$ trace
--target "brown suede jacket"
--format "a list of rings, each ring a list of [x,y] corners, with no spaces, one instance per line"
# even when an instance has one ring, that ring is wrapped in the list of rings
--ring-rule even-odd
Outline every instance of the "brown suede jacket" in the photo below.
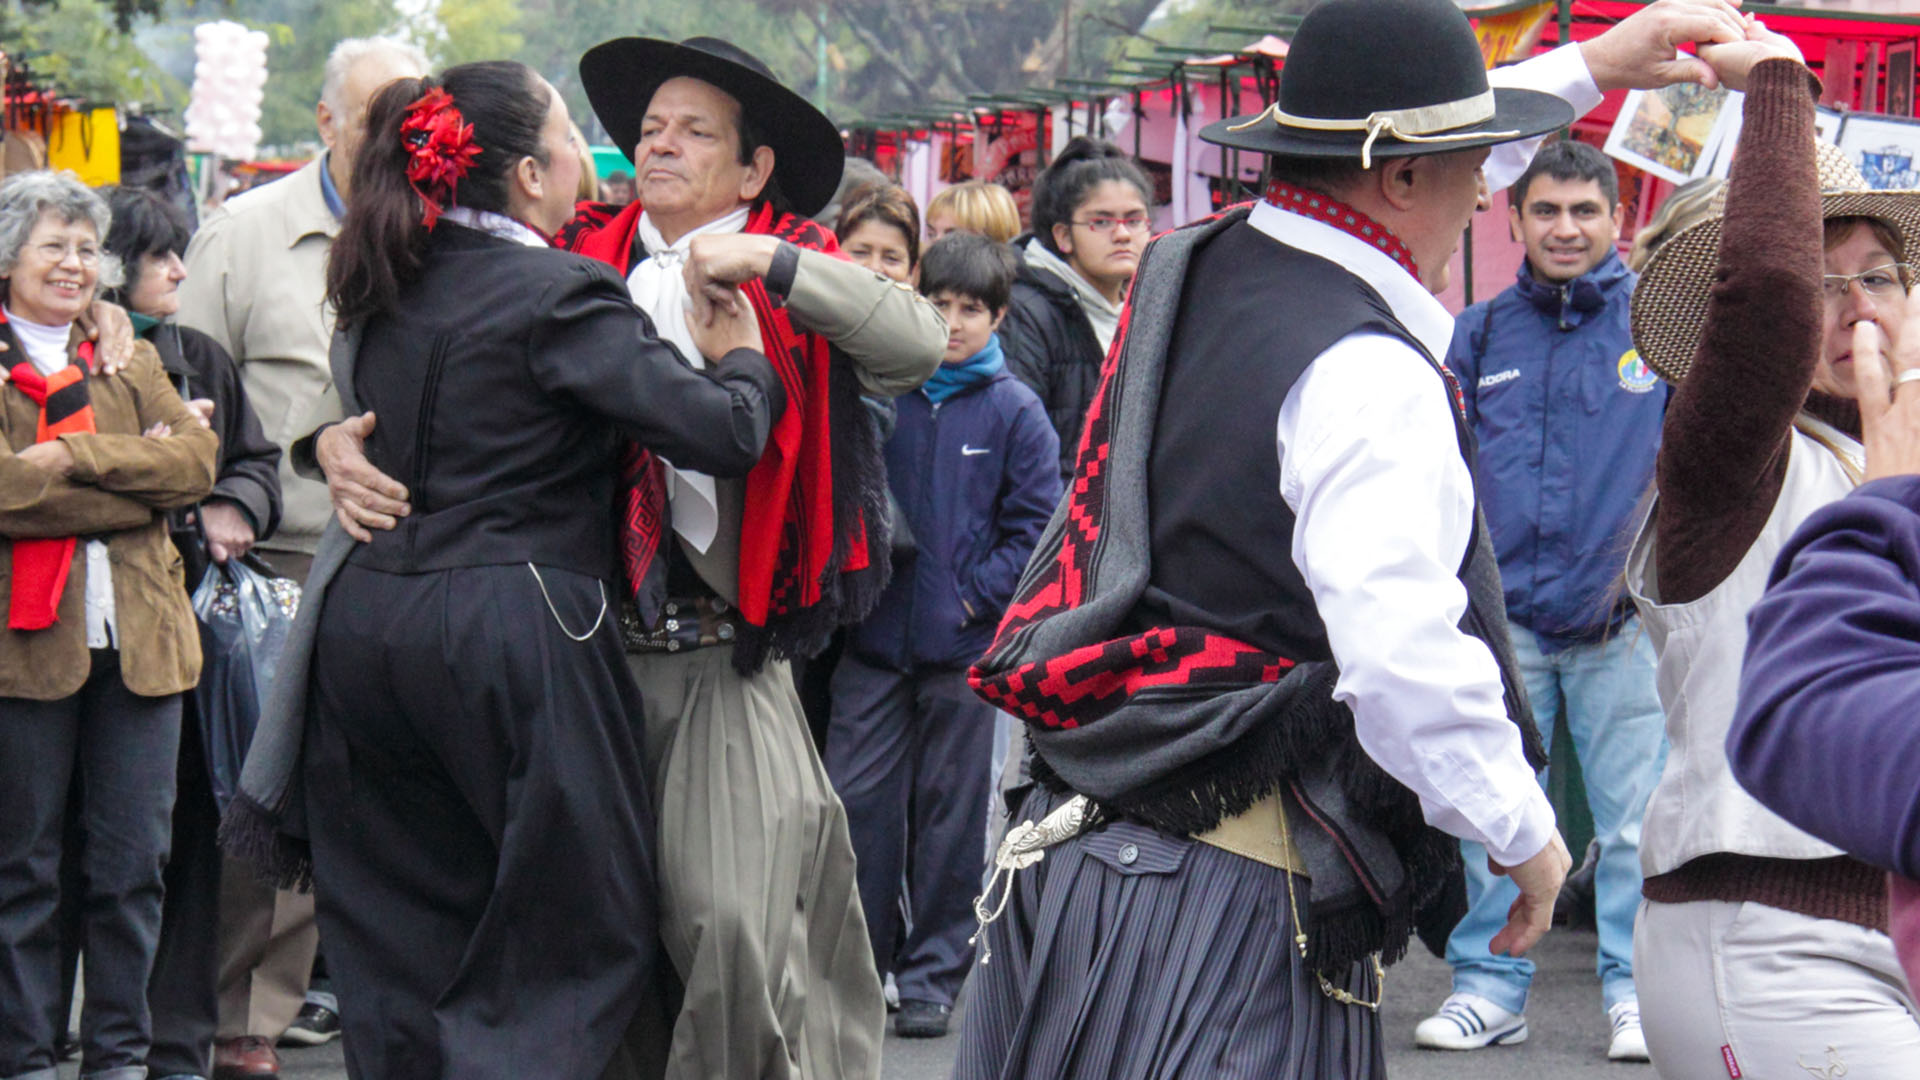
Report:
[[[115,376],[91,375],[87,381],[97,433],[62,435],[76,463],[69,477],[62,478],[14,456],[35,442],[39,406],[10,383],[0,387],[0,697],[55,701],[79,691],[92,665],[85,629],[86,544],[78,544],[53,626],[39,631],[15,631],[4,624],[11,593],[13,540],[71,536],[104,537],[109,549],[122,677],[131,692],[156,697],[192,689],[201,671],[201,641],[184,585],[181,558],[169,536],[163,511],[195,504],[211,491],[216,474],[217,436],[193,416],[173,389],[151,344],[139,341],[129,365]],[[28,355],[10,330],[0,327],[11,351],[0,354],[0,366],[20,362]],[[141,435],[156,422],[166,422],[173,434],[155,439]],[[68,352],[73,357],[79,340],[77,332]]]

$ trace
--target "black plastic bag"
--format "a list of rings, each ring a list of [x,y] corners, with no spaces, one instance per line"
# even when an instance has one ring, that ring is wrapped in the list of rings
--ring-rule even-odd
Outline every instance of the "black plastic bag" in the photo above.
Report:
[[[294,620],[301,593],[297,582],[273,576],[266,565],[250,556],[209,566],[191,600],[200,625],[204,659],[200,681],[194,691],[200,735],[217,804],[223,816],[239,785],[240,774],[264,702]]]

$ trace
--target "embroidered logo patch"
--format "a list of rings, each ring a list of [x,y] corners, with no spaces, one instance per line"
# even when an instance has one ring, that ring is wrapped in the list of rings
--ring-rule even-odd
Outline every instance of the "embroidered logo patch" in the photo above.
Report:
[[[1722,1045],[1721,1050],[1729,1077],[1733,1080],[1741,1080],[1743,1074],[1738,1064],[1734,1053],[1730,1045]]]
[[[1630,349],[1620,357],[1617,363],[1619,382],[1621,388],[1635,394],[1649,393],[1659,383],[1659,377],[1642,361],[1637,349]]]

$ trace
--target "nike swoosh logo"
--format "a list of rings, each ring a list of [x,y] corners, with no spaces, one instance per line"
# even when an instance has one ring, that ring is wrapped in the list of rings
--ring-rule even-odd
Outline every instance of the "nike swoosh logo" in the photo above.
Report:
[[[965,456],[974,456],[990,453],[990,448],[975,448],[962,444],[961,453]]]

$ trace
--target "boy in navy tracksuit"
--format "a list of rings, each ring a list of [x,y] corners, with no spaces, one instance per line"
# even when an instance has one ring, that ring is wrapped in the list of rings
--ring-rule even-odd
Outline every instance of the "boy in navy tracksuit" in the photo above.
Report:
[[[927,249],[921,264],[921,290],[947,318],[950,338],[942,366],[920,391],[897,399],[898,421],[886,449],[889,481],[916,545],[867,621],[854,630],[831,684],[832,710],[824,764],[845,806],[858,862],[858,885],[877,964],[896,978],[902,1003],[895,1031],[908,1036],[941,1036],[971,958],[972,908],[986,857],[984,838],[991,795],[995,711],[967,688],[965,671],[983,653],[1060,494],[1057,437],[1037,396],[1006,371],[996,331],[1008,303],[1017,262],[1009,249],[977,235],[951,234]],[[903,926],[901,896],[903,877],[910,917]]]

